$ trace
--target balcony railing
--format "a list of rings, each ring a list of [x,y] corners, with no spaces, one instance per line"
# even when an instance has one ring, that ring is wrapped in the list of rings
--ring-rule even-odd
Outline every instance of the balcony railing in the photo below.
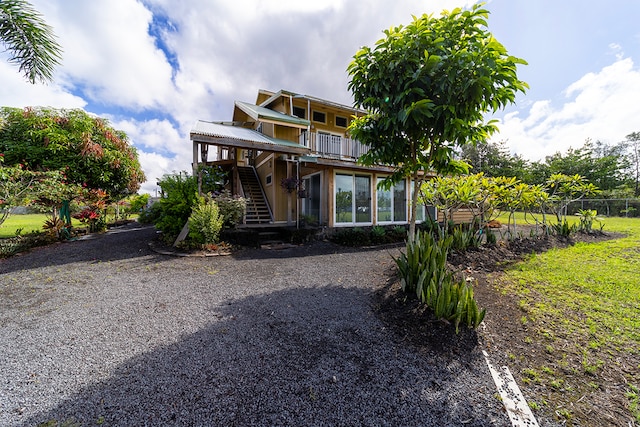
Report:
[[[313,132],[303,132],[300,136],[299,143],[304,146],[310,148],[313,154],[317,154],[323,157],[354,161],[369,150],[369,147],[356,140],[339,136]]]

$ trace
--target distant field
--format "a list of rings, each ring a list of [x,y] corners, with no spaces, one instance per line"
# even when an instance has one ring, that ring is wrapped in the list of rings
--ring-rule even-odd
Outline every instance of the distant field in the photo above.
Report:
[[[45,214],[19,214],[11,215],[0,227],[0,238],[14,237],[17,230],[21,229],[21,234],[27,234],[31,232],[42,232],[42,227],[47,218]],[[83,225],[78,221],[72,218],[72,225],[75,227],[79,227]]]

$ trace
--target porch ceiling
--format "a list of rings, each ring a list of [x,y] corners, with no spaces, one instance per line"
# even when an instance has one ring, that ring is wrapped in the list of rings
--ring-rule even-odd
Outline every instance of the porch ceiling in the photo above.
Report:
[[[256,131],[247,128],[203,121],[197,121],[190,133],[190,139],[195,142],[207,144],[259,150],[295,154],[307,154],[311,152],[308,148],[294,142],[270,137]]]

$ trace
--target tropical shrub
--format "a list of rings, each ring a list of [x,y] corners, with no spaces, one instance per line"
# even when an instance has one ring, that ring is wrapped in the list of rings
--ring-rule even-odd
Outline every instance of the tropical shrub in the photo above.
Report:
[[[158,182],[161,189],[162,196],[160,200],[156,203],[159,207],[160,212],[157,219],[154,223],[157,229],[163,233],[163,239],[168,241],[176,238],[184,226],[187,222],[192,211],[193,206],[197,203],[197,179],[184,172],[164,175]]]
[[[422,301],[425,287],[433,281],[438,284],[446,280],[452,280],[451,274],[446,267],[449,248],[452,246],[453,236],[448,236],[442,239],[437,239],[431,234],[418,231],[414,242],[408,241],[406,245],[406,251],[400,255],[400,257],[394,259],[398,268],[401,282],[402,290],[408,293],[415,293],[418,298]]]
[[[197,205],[193,209],[188,221],[189,227],[189,232],[188,237],[193,243],[201,245],[208,245],[218,243],[220,234],[224,220],[215,201],[211,200],[207,200],[203,197],[199,197]]]
[[[388,231],[391,240],[395,242],[401,242],[407,238],[407,231],[406,227],[400,225],[396,225]]]
[[[232,228],[241,223],[245,213],[247,200],[240,196],[234,196],[227,190],[223,190],[223,191],[213,196],[213,200],[217,203],[220,213],[223,218],[224,226],[226,228]]]
[[[465,227],[461,225],[456,225],[451,232],[451,236],[453,237],[452,244],[452,249],[460,251],[465,251],[470,248],[478,248],[481,243],[481,234],[478,234],[475,229],[469,227]]]
[[[578,230],[578,226],[575,224],[570,224],[565,218],[564,221],[555,224],[551,224],[551,228],[552,232],[559,236],[564,237],[569,237],[573,233],[574,233]]]
[[[143,224],[155,224],[160,218],[162,214],[162,208],[159,203],[155,203],[150,206],[146,208],[141,211],[138,217],[138,221]]]
[[[476,328],[482,321],[486,313],[485,309],[480,310],[473,296],[473,289],[470,284],[462,280],[456,280],[451,272],[447,268],[447,256],[454,239],[451,235],[438,239],[431,234],[418,232],[414,241],[407,243],[405,253],[394,259],[398,268],[402,289],[406,292],[414,292],[420,301],[429,307],[437,318],[452,322],[458,334],[460,322],[470,328]]]
[[[588,209],[580,209],[576,215],[578,216],[579,220],[578,230],[583,232],[590,233],[593,231],[593,225],[594,221],[601,223],[601,221],[598,215],[596,210]]]
[[[385,242],[387,237],[386,234],[387,234],[385,228],[382,226],[377,225],[377,226],[372,227],[371,231],[371,235],[370,238],[372,243],[376,244],[383,243]]]
[[[146,194],[138,195],[138,194],[130,196],[128,199],[128,206],[126,206],[126,214],[140,214],[146,207],[149,201],[150,194]]]
[[[371,239],[368,233],[364,229],[357,227],[354,228],[349,228],[341,229],[337,231],[332,235],[331,240],[338,244],[345,246],[350,246],[354,247],[370,245]]]

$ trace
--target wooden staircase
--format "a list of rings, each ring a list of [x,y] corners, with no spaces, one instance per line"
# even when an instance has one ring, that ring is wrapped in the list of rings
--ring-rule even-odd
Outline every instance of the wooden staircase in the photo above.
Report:
[[[247,200],[245,219],[245,224],[249,225],[254,224],[267,224],[273,222],[272,214],[261,185],[257,175],[253,167],[238,167],[238,173],[244,196]]]

